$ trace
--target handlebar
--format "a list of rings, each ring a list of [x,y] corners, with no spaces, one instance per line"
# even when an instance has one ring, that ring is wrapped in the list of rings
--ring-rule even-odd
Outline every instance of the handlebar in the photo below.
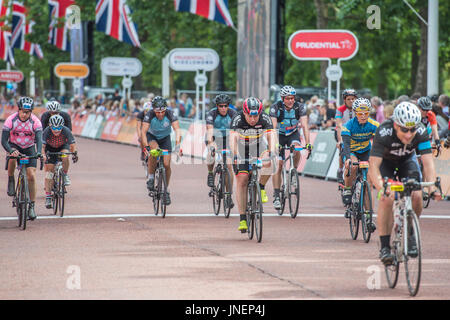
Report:
[[[422,188],[428,187],[435,186],[443,197],[443,194],[440,181],[440,177],[436,177],[436,181],[432,182],[420,182],[413,178],[404,178],[401,182],[397,181],[389,181],[388,177],[385,177],[383,185],[384,191],[384,196],[388,196],[387,189],[389,186],[393,191],[404,192],[405,188],[410,191],[419,190],[424,189]],[[434,195],[435,191],[430,194],[430,197]],[[394,189],[392,188],[394,185]]]
[[[6,159],[5,170],[8,170],[9,162],[9,160],[14,159],[21,161],[19,160],[28,160],[39,159],[40,161],[40,170],[44,169],[43,168],[43,159],[42,155],[29,156],[21,154],[20,155],[16,157],[9,155],[6,156]]]
[[[289,150],[291,153],[295,151],[307,150],[308,152],[307,160],[311,155],[312,151],[305,147],[307,146],[302,147],[295,145],[289,145],[291,146],[283,145],[285,146],[279,145],[278,148],[280,151],[283,150]]]

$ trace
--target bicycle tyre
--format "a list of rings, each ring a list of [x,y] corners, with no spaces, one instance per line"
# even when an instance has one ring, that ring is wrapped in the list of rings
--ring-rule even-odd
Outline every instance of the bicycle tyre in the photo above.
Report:
[[[291,218],[296,218],[298,212],[300,196],[300,191],[299,178],[297,170],[293,167],[290,171],[289,178],[290,182],[289,183],[289,206]],[[292,185],[292,179],[294,179],[296,185]],[[293,197],[295,197],[295,201],[294,202]]]
[[[248,233],[248,237],[251,241],[252,240],[254,235],[254,213],[251,206],[253,196],[254,192],[253,194],[254,185],[247,187],[248,192],[247,205],[246,217],[247,221]]]
[[[214,213],[217,217],[220,211],[221,197],[221,191],[222,175],[220,167],[220,165],[217,165],[214,171],[214,177],[213,194],[212,198],[213,200],[213,207]]]
[[[58,185],[59,181],[58,177],[59,171],[57,171],[54,175],[53,179],[52,196],[52,201],[53,211],[54,215],[56,215],[58,211],[59,198],[59,194],[58,193],[59,187]]]
[[[167,183],[165,169],[163,166],[161,169],[161,174],[160,172],[161,177],[160,176],[161,184],[160,194],[161,214],[162,218],[165,218],[167,206],[166,204],[167,190]]]
[[[373,218],[372,201],[371,189],[367,181],[364,181],[363,184],[362,192],[363,198],[362,196],[363,201],[361,205],[362,210],[361,217],[361,229],[363,236],[364,242],[367,243],[369,242],[371,237],[371,233],[368,229],[368,224],[371,223]],[[365,195],[367,194],[368,199],[368,203],[366,203],[366,199]]]
[[[22,218],[22,222],[21,229],[24,230],[26,229],[30,203],[29,197],[29,193],[27,177],[26,175],[23,176],[22,191],[21,189],[22,195],[22,201],[20,201],[22,208],[21,212]]]
[[[285,208],[287,195],[286,197],[286,186],[285,175],[284,166],[282,169],[281,177],[280,196],[279,194],[280,200],[280,205],[281,205],[279,210],[277,210],[279,216],[283,215]]]
[[[23,219],[22,210],[23,206],[22,205],[23,200],[22,195],[22,188],[23,180],[21,176],[19,175],[16,191],[16,197],[15,201],[16,203],[16,209],[18,217],[18,227],[21,228]]]
[[[255,231],[256,235],[256,239],[258,243],[261,242],[262,238],[263,230],[263,216],[262,218],[263,208],[261,196],[261,192],[259,184],[256,184],[256,188],[254,188],[255,194],[253,198],[252,204],[252,208],[254,220]]]
[[[404,259],[406,278],[409,292],[411,296],[415,296],[418,292],[420,286],[421,274],[421,243],[420,230],[418,218],[416,214],[412,211],[408,211],[407,214],[406,224],[404,230],[405,245],[404,248]],[[411,227],[412,233],[416,239],[417,251],[417,256],[413,257],[408,254],[408,238],[407,234],[408,234]],[[407,220],[411,219],[411,221]]]
[[[354,240],[356,240],[358,236],[359,228],[359,224],[358,213],[353,211],[355,210],[351,208],[350,213],[349,224],[350,228],[351,238]]]
[[[396,239],[395,222],[392,228],[390,245],[394,258],[393,264],[385,267],[385,272],[387,280],[388,285],[391,289],[395,288],[398,281],[399,269],[399,263],[400,265],[399,256],[401,255],[402,247],[402,239]]]
[[[223,204],[224,214],[225,218],[229,218],[229,217],[231,210],[230,205],[229,205],[232,198],[232,191],[231,176],[229,171],[227,167],[225,166],[222,172],[223,172],[222,177],[223,184],[222,185],[222,192],[224,195],[224,199]]]
[[[59,175],[59,188],[58,192],[59,196],[59,209],[60,217],[63,217],[64,213],[65,203],[65,194],[66,192],[64,178],[65,174],[61,171]]]
[[[158,215],[160,206],[160,170],[157,168],[155,171],[155,184],[156,188],[154,188],[153,195],[153,204],[155,215]]]

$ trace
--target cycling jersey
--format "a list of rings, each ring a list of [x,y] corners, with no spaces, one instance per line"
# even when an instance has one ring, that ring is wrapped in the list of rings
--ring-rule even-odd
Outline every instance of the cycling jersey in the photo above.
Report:
[[[344,155],[348,158],[348,146],[351,152],[360,153],[365,153],[371,149],[371,144],[370,139],[374,136],[376,131],[379,126],[378,122],[370,118],[368,120],[365,124],[361,125],[356,117],[353,118],[343,125],[341,134],[344,142]]]
[[[277,118],[277,128],[280,135],[284,135],[286,136],[290,135],[298,130],[298,125],[299,121],[302,116],[306,116],[306,109],[304,104],[300,104],[299,102],[295,102],[293,106],[290,110],[287,110],[283,102],[282,101],[278,101],[270,107],[270,117]]]
[[[206,119],[206,125],[212,125],[214,129],[213,135],[217,137],[228,136],[231,123],[232,120],[237,113],[234,109],[228,108],[226,115],[222,116],[219,112],[217,108],[214,108],[207,114]]]
[[[72,130],[72,126],[71,119],[70,115],[66,112],[62,111],[61,110],[58,114],[63,117],[64,121],[64,126],[66,126],[71,132]],[[43,129],[47,128],[49,125],[49,120],[52,115],[48,110],[41,115],[41,121]]]
[[[353,118],[352,109],[350,108],[346,108],[348,107],[344,104],[337,109],[336,114],[336,119],[342,119],[342,122],[345,123],[349,121],[349,120]]]
[[[375,135],[371,152],[371,156],[379,157],[398,165],[413,157],[416,153],[421,155],[431,153],[431,145],[427,131],[424,125],[420,123],[417,129],[416,134],[411,143],[405,146],[398,138],[395,132],[393,120],[389,119],[382,123],[378,128]]]
[[[166,109],[164,116],[162,120],[160,120],[156,117],[156,113],[152,110],[148,111],[145,115],[143,121],[150,124],[148,132],[159,140],[171,135],[171,124],[179,119],[174,115],[173,111]]]
[[[232,120],[230,129],[238,133],[239,135],[239,141],[241,144],[248,145],[258,143],[262,141],[263,134],[267,131],[273,129],[273,125],[270,116],[264,112],[260,114],[258,122],[254,126],[250,126],[245,119],[244,113],[241,110]]]
[[[4,124],[3,128],[3,132],[7,133],[9,137],[6,142],[2,140],[2,144],[8,152],[11,152],[8,142],[18,146],[23,149],[29,148],[35,145],[35,141],[41,143],[40,139],[36,139],[36,135],[38,132],[42,135],[42,125],[39,119],[33,114],[25,121],[21,121],[19,117],[19,113],[17,112],[7,118]]]
[[[43,132],[43,144],[52,148],[57,149],[67,145],[74,144],[75,140],[70,130],[65,126],[64,125],[61,131],[61,132],[58,136],[54,135],[50,127],[47,127]]]

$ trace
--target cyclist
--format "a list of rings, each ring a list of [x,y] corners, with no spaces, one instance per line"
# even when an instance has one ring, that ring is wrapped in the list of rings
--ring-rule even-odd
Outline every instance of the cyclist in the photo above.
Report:
[[[152,107],[151,100],[150,102],[146,102],[144,103],[142,111],[139,112],[136,117],[137,121],[136,129],[138,137],[138,141],[140,145],[141,151],[141,161],[145,161],[145,151],[144,153],[145,146],[143,145],[142,136],[142,125],[145,115]]]
[[[343,125],[341,134],[343,142],[343,149],[342,154],[345,165],[346,174],[344,176],[344,180],[345,186],[343,192],[343,200],[345,205],[351,204],[352,194],[351,188],[356,178],[358,167],[353,165],[351,168],[350,175],[347,176],[350,169],[350,164],[359,161],[368,161],[371,148],[371,142],[370,142],[379,126],[378,122],[369,117],[372,108],[371,103],[368,99],[362,98],[358,98],[353,102],[352,109],[355,117],[353,118]],[[375,230],[374,225],[370,225],[371,230]],[[348,218],[348,213],[346,210],[346,218]]]
[[[430,99],[426,96],[418,98],[417,104],[421,112],[422,122],[425,126],[429,135],[430,139],[432,142],[432,147],[437,147],[437,154],[440,154],[440,150],[441,148],[438,130],[438,126],[436,116],[432,110],[432,103]]]
[[[7,118],[4,124],[2,132],[2,145],[9,155],[15,157],[22,155],[33,156],[40,155],[39,151],[42,149],[42,125],[40,121],[32,112],[34,108],[34,102],[32,98],[28,97],[22,97],[17,101],[18,111]],[[36,189],[36,184],[35,180],[37,160],[31,158],[28,164],[26,164],[29,189],[31,204],[29,214],[29,218],[33,221],[36,217],[35,209]],[[8,164],[8,185],[7,192],[8,196],[15,196],[15,187],[14,172],[16,165],[16,161],[12,158]]]
[[[45,186],[46,198],[45,205],[47,209],[52,208],[52,200],[51,191],[53,187],[53,177],[55,164],[57,163],[58,157],[54,155],[51,155],[47,158],[46,152],[67,152],[76,153],[71,157],[75,164],[78,160],[77,149],[74,137],[68,127],[64,126],[64,120],[62,116],[57,114],[50,117],[49,122],[49,127],[45,128],[43,132],[42,154],[43,154],[45,162]],[[62,163],[64,174],[64,183],[66,186],[70,185],[70,180],[68,175],[69,165],[69,159],[66,157],[62,157]]]
[[[340,153],[339,162],[339,167],[337,177],[339,183],[343,183],[342,173],[343,173],[342,145],[342,138],[341,133],[343,124],[347,123],[353,116],[352,111],[352,107],[353,103],[358,97],[357,92],[353,89],[345,89],[342,93],[342,97],[344,102],[345,103],[336,110],[336,120],[335,137],[337,141],[337,147]]]
[[[237,112],[229,107],[231,103],[231,98],[225,94],[216,95],[214,102],[217,108],[213,108],[206,116],[206,143],[208,150],[207,164],[208,172],[207,183],[208,187],[214,187],[214,179],[213,170],[215,162],[214,156],[212,153],[212,148],[227,149],[229,148],[229,131],[232,120],[237,113]],[[231,197],[225,201],[228,201],[228,207],[232,208],[234,205]],[[233,178],[230,174],[231,180],[229,185],[233,186]],[[231,165],[227,165],[230,173],[232,172]]]
[[[380,256],[381,261],[386,265],[392,264],[393,260],[390,245],[390,235],[393,223],[392,207],[393,203],[393,195],[384,196],[385,189],[383,189],[384,177],[394,178],[394,173],[398,167],[398,176],[400,180],[407,177],[421,179],[415,152],[421,155],[424,169],[424,180],[428,182],[435,181],[436,175],[431,152],[431,145],[426,128],[421,122],[421,115],[417,106],[409,102],[402,102],[396,107],[392,118],[382,123],[378,128],[375,135],[369,161],[370,162],[369,173],[372,182],[378,193],[378,225],[381,245]],[[422,190],[412,192],[412,203],[415,213],[420,216],[422,209]],[[413,255],[418,253],[414,238],[409,241],[408,254]],[[435,199],[441,197],[438,191],[435,187]]]
[[[235,164],[239,155],[245,159],[252,157],[259,157],[275,155],[276,149],[277,139],[270,116],[262,111],[263,105],[259,99],[252,97],[246,99],[243,104],[243,110],[233,118],[230,129],[230,147],[234,155]],[[249,162],[241,162],[235,167],[236,179],[236,197],[238,208],[240,215],[240,224],[238,230],[242,232],[246,232],[248,228],[246,221],[247,188],[249,177]],[[261,189],[261,194],[262,202],[268,202],[263,200],[263,194],[265,194],[264,187],[270,177],[273,169],[270,163],[264,163],[262,174],[259,181]],[[267,137],[267,142],[262,138]]]
[[[71,131],[72,131],[72,124],[70,115],[66,112],[62,111],[61,105],[60,104],[55,98],[51,98],[46,104],[46,107],[47,111],[42,114],[41,117],[41,121],[43,128],[43,130],[49,126],[49,120],[51,116],[55,115],[59,115],[63,117],[65,126]]]
[[[301,145],[300,140],[299,126],[303,127],[306,143],[306,148],[310,153],[312,149],[310,142],[310,133],[308,127],[308,119],[306,113],[306,109],[305,105],[295,101],[296,90],[292,86],[286,85],[281,88],[280,92],[281,100],[277,102],[270,107],[270,115],[274,128],[277,128],[279,135],[279,144],[282,146]],[[277,172],[273,175],[274,197],[273,204],[275,209],[279,210],[281,208],[280,193],[281,177],[282,163],[285,159],[285,151],[280,149],[279,158],[279,164]],[[300,151],[294,151],[294,165],[297,169],[301,155]]]
[[[156,96],[152,101],[152,107],[153,109],[147,112],[143,120],[142,129],[142,142],[145,147],[145,155],[149,157],[150,151],[158,148],[168,150],[169,154],[163,156],[165,171],[166,169],[166,175],[167,187],[169,184],[171,173],[170,163],[171,161],[172,143],[170,135],[172,127],[176,135],[176,147],[174,148],[181,151],[179,147],[181,140],[181,133],[178,119],[173,113],[173,111],[167,109],[167,101],[160,96]],[[149,176],[147,182],[147,187],[149,191],[154,191],[154,173],[157,165],[155,157],[150,157],[148,161],[148,168]],[[167,188],[166,205],[170,205],[171,201],[169,191]]]

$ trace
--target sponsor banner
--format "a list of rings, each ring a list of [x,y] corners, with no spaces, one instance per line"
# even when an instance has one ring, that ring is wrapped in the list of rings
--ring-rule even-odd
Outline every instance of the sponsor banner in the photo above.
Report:
[[[115,124],[116,120],[116,118],[114,117],[109,117],[107,120],[105,125],[101,136],[100,137],[101,139],[108,140],[113,140],[111,136],[111,133]]]
[[[306,163],[303,172],[305,175],[309,175],[322,177],[326,177],[328,170],[333,159],[336,148],[336,142],[334,138],[334,131],[319,131],[315,139],[314,143],[314,147],[311,156]]]
[[[136,133],[136,123],[137,123],[136,119],[131,117],[127,117],[127,118],[122,120],[122,126],[118,135],[116,139],[116,141],[125,143],[129,143],[131,144]]]
[[[94,140],[97,136],[99,129],[101,126],[103,122],[104,118],[102,115],[97,115],[94,122],[91,127],[90,131],[88,133],[88,137],[90,138],[94,138]]]
[[[337,148],[336,148],[333,159],[330,166],[326,176],[326,179],[337,180],[337,171],[339,167],[339,152]]]
[[[449,197],[450,195],[450,149],[447,149],[443,148],[443,150],[441,154],[438,158],[433,157],[437,177],[440,177],[442,190],[445,196]]]
[[[89,137],[89,134],[91,129],[95,122],[96,116],[95,114],[90,114],[87,116],[87,120],[85,123],[81,133],[81,136],[85,137]]]

